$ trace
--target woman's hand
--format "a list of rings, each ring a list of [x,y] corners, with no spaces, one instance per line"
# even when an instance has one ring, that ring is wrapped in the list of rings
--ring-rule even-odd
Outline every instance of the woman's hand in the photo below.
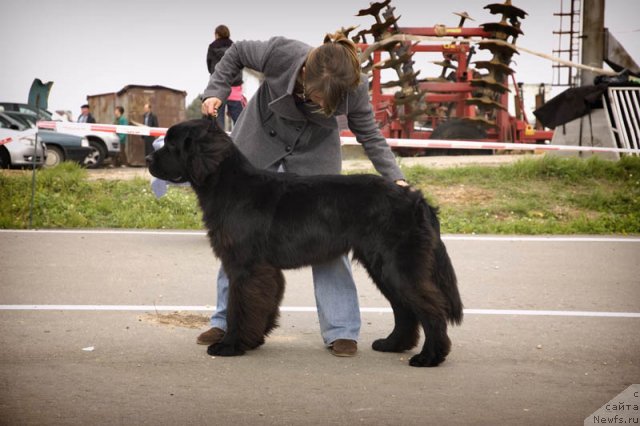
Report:
[[[214,97],[206,98],[201,107],[202,114],[217,117],[218,112],[218,108],[222,105],[222,101],[218,98]]]
[[[409,191],[414,192],[418,190],[414,187],[411,187],[411,186],[407,181],[403,179],[398,179],[400,180],[396,180],[393,182],[399,186],[409,188]]]

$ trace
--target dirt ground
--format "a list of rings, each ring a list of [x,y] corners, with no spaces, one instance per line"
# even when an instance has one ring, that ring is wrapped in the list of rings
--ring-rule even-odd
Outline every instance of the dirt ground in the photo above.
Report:
[[[172,327],[170,328],[179,327],[194,329],[198,329],[208,326],[211,316],[194,314],[186,312],[175,311],[170,313],[164,313],[158,312],[141,315],[138,319],[141,322],[145,322],[161,326]]]

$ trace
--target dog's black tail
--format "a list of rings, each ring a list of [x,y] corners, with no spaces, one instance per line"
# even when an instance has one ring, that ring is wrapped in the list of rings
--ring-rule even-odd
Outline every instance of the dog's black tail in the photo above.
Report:
[[[463,318],[463,305],[460,296],[457,284],[457,279],[445,246],[443,242],[439,239],[435,252],[437,267],[435,273],[436,279],[436,283],[442,292],[444,293],[449,304],[448,315],[448,319],[452,324],[461,325]]]
[[[440,291],[444,294],[446,301],[447,318],[451,324],[460,325],[463,319],[463,306],[457,284],[457,278],[445,246],[440,235],[440,224],[437,215],[437,209],[431,207],[425,200],[421,198],[419,204],[425,218],[430,224],[436,234],[437,239],[434,252],[435,256],[435,262],[434,279],[436,284]]]

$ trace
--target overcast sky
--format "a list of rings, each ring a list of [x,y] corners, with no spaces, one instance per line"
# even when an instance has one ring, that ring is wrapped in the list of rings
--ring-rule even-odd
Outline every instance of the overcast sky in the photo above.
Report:
[[[49,110],[70,110],[76,116],[87,95],[114,92],[129,84],[160,85],[186,91],[188,103],[203,90],[208,80],[205,59],[208,44],[212,41],[214,28],[222,22],[230,27],[232,40],[254,39],[263,40],[275,35],[282,35],[316,45],[322,41],[324,33],[334,31],[342,26],[357,25],[367,29],[373,22],[372,17],[354,17],[359,9],[368,7],[370,0],[324,0],[320,1],[288,0],[175,1],[123,0],[69,0],[47,1],[22,0],[1,2],[0,11],[0,101],[26,102],[33,78],[54,82],[49,99]],[[397,15],[401,15],[400,26],[420,26],[431,27],[436,24],[457,25],[458,19],[452,12],[467,11],[479,24],[498,20],[482,7],[495,1],[461,0],[392,0]],[[550,54],[559,41],[551,32],[559,28],[559,19],[552,14],[560,10],[560,0],[514,0],[513,4],[530,13],[521,25],[525,35],[517,40],[519,45]],[[605,23],[636,60],[640,62],[640,0],[607,0]],[[526,83],[550,83],[553,75],[550,61],[523,54],[516,58],[517,79]],[[421,77],[432,75],[423,71]],[[436,55],[428,60],[440,60]]]

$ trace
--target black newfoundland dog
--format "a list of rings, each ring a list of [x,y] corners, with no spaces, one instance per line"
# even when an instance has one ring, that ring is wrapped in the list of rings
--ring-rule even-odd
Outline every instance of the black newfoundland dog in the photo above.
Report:
[[[422,352],[411,357],[410,365],[421,367],[436,366],[445,360],[451,345],[447,332],[447,322],[461,324],[463,312],[454,271],[440,235],[436,211],[428,205],[419,191],[412,191],[375,175],[332,176],[326,175],[301,177],[293,174],[268,172],[254,168],[233,143],[231,139],[210,120],[203,119],[184,122],[171,127],[166,135],[164,147],[147,158],[150,174],[172,182],[190,182],[197,194],[213,250],[220,259],[230,280],[227,320],[228,328],[222,341],[208,348],[208,354],[223,356],[240,355],[263,344],[267,335],[276,327],[285,283],[282,271],[328,261],[351,251],[392,306],[396,326],[389,336],[373,343],[374,351],[401,352],[417,346],[420,325],[426,334]]]

